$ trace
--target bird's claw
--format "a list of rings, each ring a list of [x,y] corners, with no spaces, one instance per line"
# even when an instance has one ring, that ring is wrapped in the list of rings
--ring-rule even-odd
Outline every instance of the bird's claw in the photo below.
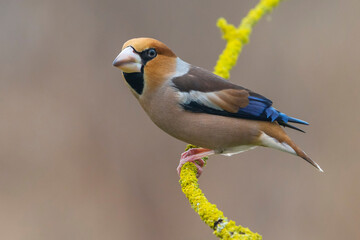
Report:
[[[203,171],[203,167],[205,163],[205,161],[201,158],[214,154],[214,151],[212,150],[201,148],[192,148],[181,154],[181,158],[179,164],[177,168],[178,175],[180,176],[181,169],[183,165],[187,162],[193,162],[197,169],[197,178],[198,176],[199,178]]]

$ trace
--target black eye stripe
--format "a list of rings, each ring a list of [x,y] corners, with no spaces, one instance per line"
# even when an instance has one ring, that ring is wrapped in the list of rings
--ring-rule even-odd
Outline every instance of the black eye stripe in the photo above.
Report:
[[[137,51],[134,47],[130,46],[133,50],[136,53],[141,57],[143,65],[144,65],[149,61],[156,57],[157,55],[156,49],[152,48],[150,48],[146,49],[141,52]]]
[[[133,50],[134,52],[140,55],[140,51],[139,53],[134,47],[130,46]]]

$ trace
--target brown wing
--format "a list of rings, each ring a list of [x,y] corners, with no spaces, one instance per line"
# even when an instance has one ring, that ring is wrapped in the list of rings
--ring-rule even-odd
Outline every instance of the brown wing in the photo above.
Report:
[[[231,113],[236,113],[241,108],[245,108],[249,103],[249,96],[253,96],[268,101],[271,106],[271,101],[260,95],[240,86],[234,84],[204,69],[198,67],[192,66],[187,74],[172,79],[173,84],[182,94],[184,102],[188,103],[192,100],[197,102],[201,102],[205,106],[214,108],[218,110],[224,110]]]
[[[271,101],[263,96],[250,90],[232,83],[219,76],[214,74],[208,70],[195,66],[191,66],[191,67],[188,73],[182,76],[177,77],[171,80],[177,89],[182,92],[196,91],[205,92],[213,92],[222,90],[226,89],[230,89],[245,90],[249,92],[250,96],[252,96],[266,100]]]
[[[247,106],[249,102],[248,95],[249,97],[249,95],[248,91],[244,90],[236,89],[225,89],[220,91],[209,93],[205,93],[203,94],[207,95],[208,100],[225,111],[233,113],[237,113],[239,109],[239,108],[243,108]]]

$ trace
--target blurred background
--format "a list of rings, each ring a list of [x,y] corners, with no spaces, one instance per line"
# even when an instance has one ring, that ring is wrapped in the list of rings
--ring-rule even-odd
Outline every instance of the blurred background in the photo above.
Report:
[[[192,209],[180,189],[176,168],[185,144],[165,134],[152,123],[125,85],[120,71],[112,66],[112,61],[120,51],[123,43],[130,38],[143,36],[154,37],[166,43],[181,59],[211,70],[225,45],[215,23],[220,16],[236,25],[257,2],[252,0],[208,1],[173,1],[159,0],[137,1],[90,0],[36,1],[0,0],[0,239],[14,240],[81,239],[217,239]],[[288,114],[310,122],[305,134],[287,129],[291,137],[326,171],[323,175],[302,159],[278,151],[261,148],[231,157],[211,157],[200,181],[201,187],[210,201],[216,204],[230,218],[271,240],[284,239],[360,239],[360,160],[358,155],[360,110],[360,66],[360,0],[296,1],[284,1],[269,17],[259,22],[231,74],[231,81],[260,93],[273,100],[275,107]]]

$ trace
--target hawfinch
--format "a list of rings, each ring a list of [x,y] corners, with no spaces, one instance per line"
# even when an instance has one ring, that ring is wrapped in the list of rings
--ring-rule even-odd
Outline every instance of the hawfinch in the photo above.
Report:
[[[122,70],[125,81],[133,94],[138,100],[142,107],[154,123],[165,132],[178,139],[201,147],[188,150],[182,154],[179,165],[177,169],[179,174],[183,164],[187,162],[194,162],[200,176],[204,162],[201,158],[215,154],[220,154],[230,156],[259,146],[272,148],[299,156],[321,171],[320,166],[312,160],[290,139],[281,126],[303,131],[289,123],[295,123],[309,125],[305,121],[288,116],[272,107],[272,101],[265,97],[248,89],[234,84],[204,69],[192,65],[180,59],[164,44],[157,40],[149,38],[136,38],[128,41],[123,45],[122,50],[113,62],[113,66]]]

